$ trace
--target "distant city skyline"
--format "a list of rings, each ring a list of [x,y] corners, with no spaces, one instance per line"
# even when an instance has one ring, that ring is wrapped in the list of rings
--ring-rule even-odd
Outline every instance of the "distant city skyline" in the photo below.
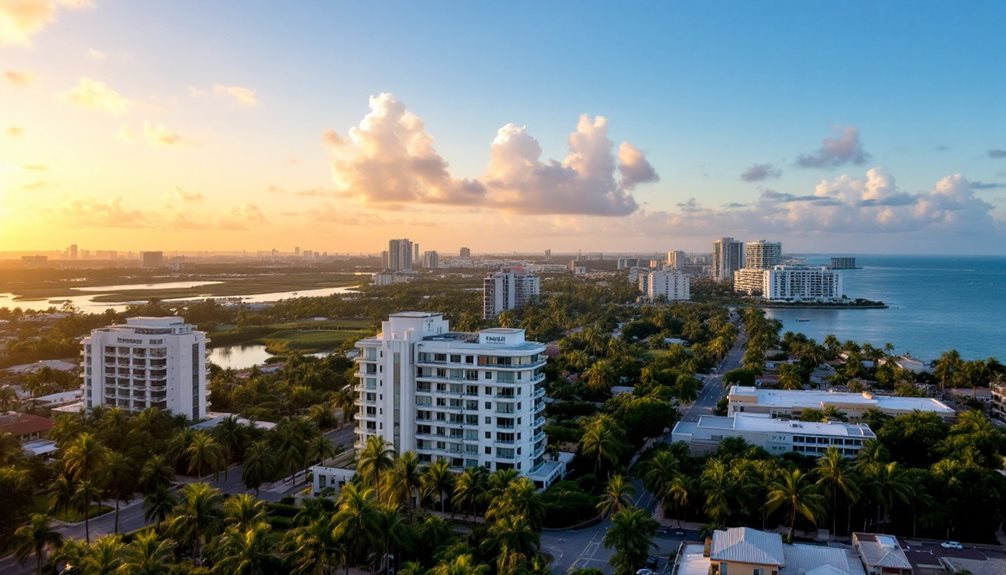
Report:
[[[857,1],[842,3],[636,3],[631,11],[614,4],[516,2],[500,5],[445,1],[420,5],[394,1],[375,6],[348,2],[291,7],[224,1],[214,3],[32,0],[0,6],[0,252],[93,249],[188,251],[268,251],[282,243],[330,253],[380,253],[390,237],[410,237],[425,249],[453,255],[461,244],[478,253],[539,252],[707,252],[716,238],[781,241],[790,253],[1005,254],[1006,245],[1006,79],[1006,4],[987,0],[965,4]]]

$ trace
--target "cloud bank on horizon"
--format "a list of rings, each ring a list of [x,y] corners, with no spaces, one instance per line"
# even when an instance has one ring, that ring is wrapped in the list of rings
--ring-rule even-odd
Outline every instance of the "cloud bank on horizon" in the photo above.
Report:
[[[368,205],[394,205],[417,203],[484,207],[531,214],[572,214],[606,216],[623,216],[633,213],[639,207],[631,192],[637,186],[659,180],[659,176],[642,151],[628,142],[621,142],[616,156],[605,117],[581,115],[575,129],[568,137],[569,150],[563,161],[543,160],[541,145],[524,127],[509,123],[500,128],[492,142],[490,159],[483,176],[478,179],[457,178],[451,175],[448,162],[435,149],[422,119],[410,111],[392,93],[383,93],[370,98],[370,111],[357,126],[350,129],[345,139],[329,129],[322,138],[331,154],[333,176],[337,192],[346,197],[356,197]]]

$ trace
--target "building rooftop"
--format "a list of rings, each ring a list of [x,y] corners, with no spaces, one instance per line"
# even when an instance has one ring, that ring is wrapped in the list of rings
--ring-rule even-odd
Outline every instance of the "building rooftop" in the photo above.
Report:
[[[53,428],[54,422],[50,419],[36,415],[12,412],[8,412],[0,415],[0,432],[7,432],[12,434],[16,437],[38,433],[43,433],[47,432]]]
[[[390,317],[397,317],[417,319],[442,317],[441,313],[414,311],[402,311],[390,314]]]
[[[126,320],[128,326],[144,326],[167,327],[177,325],[181,325],[185,323],[184,319],[182,317],[174,316],[160,317],[148,316],[139,316],[128,318]]]
[[[916,410],[933,412],[950,415],[954,413],[953,409],[933,398],[904,397],[875,395],[868,392],[857,393],[820,390],[796,390],[762,389],[751,386],[732,386],[728,395],[732,397],[738,396],[754,398],[758,405],[769,406],[807,408],[821,409],[828,405],[854,405],[866,408],[874,407],[884,410],[910,412]]]
[[[695,423],[687,422],[678,422],[675,427],[675,432],[691,432],[699,430],[727,430],[761,432],[787,432],[805,434],[836,436],[858,437],[871,439],[876,437],[867,424],[853,424],[842,422],[804,422],[776,419],[767,414],[745,413],[739,413],[732,416],[700,416],[699,421]]]
[[[761,531],[745,527],[714,531],[710,551],[710,559],[720,561],[734,561],[755,564],[784,566],[785,562],[782,540],[780,534]]]
[[[780,575],[865,575],[865,571],[858,557],[852,549],[803,544],[784,545],[785,566],[780,570]]]
[[[858,543],[858,549],[863,562],[866,566],[896,569],[912,569],[911,564],[895,536],[859,532],[853,534],[854,541]]]

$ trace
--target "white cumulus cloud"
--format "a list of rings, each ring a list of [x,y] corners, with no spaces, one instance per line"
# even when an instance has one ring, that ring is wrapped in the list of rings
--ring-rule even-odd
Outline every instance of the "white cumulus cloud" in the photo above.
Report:
[[[25,45],[29,43],[29,38],[39,32],[47,25],[55,21],[58,8],[64,7],[71,8],[87,8],[93,6],[92,2],[85,0],[0,0],[0,44],[18,44]]]
[[[83,108],[97,110],[115,114],[125,113],[134,106],[134,102],[100,81],[84,77],[79,80],[77,84],[62,96],[65,100]]]

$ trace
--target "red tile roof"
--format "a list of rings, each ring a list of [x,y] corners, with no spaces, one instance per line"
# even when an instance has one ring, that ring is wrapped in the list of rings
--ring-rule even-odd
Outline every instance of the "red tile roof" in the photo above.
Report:
[[[40,433],[44,434],[53,428],[54,422],[50,419],[44,417],[28,414],[7,413],[0,415],[0,432],[8,432],[12,434],[16,437],[28,436],[36,433]]]

